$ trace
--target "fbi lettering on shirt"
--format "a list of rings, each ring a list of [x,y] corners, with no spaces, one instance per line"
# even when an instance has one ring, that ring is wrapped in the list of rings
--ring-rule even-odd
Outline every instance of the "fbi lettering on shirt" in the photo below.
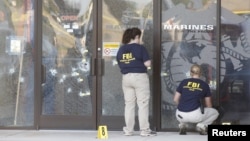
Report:
[[[197,90],[202,91],[202,89],[200,87],[200,83],[194,82],[189,81],[185,87],[184,85],[184,88],[188,88],[190,91],[194,91]]]
[[[131,63],[129,62],[136,59],[133,57],[132,53],[125,53],[123,54],[122,55],[122,60],[121,58],[120,62],[127,64]]]

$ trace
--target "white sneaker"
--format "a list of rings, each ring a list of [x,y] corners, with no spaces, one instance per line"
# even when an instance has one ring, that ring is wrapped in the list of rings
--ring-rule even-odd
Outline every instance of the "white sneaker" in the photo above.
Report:
[[[133,135],[133,131],[128,131],[127,127],[123,127],[123,131],[125,136],[132,136]]]
[[[140,135],[144,137],[151,136],[156,136],[158,134],[156,132],[149,129],[145,129],[147,130],[142,130],[140,134]]]
[[[201,134],[199,135],[207,135],[207,127],[202,128],[198,126],[196,126],[196,130]]]

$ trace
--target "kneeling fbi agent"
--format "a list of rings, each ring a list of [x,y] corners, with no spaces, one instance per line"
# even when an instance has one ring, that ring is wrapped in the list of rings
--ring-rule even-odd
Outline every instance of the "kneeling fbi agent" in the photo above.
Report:
[[[177,104],[176,117],[179,122],[179,126],[180,130],[179,134],[181,135],[185,135],[188,123],[195,123],[196,125],[196,130],[202,135],[207,135],[207,127],[215,121],[219,115],[218,111],[216,109],[212,108],[212,101],[210,89],[208,84],[204,81],[200,79],[201,73],[201,69],[199,65],[195,64],[191,66],[190,73],[191,78],[189,78],[182,80],[176,90],[174,97],[174,102]],[[203,106],[203,100],[205,105]]]

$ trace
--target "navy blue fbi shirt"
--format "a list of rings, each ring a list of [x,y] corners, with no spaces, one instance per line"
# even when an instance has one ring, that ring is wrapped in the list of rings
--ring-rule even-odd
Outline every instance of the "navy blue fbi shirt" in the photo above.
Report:
[[[146,73],[147,71],[147,69],[145,65],[144,64],[145,61],[150,60],[149,54],[148,53],[145,47],[139,44],[133,43],[131,44],[126,44],[120,47],[117,53],[117,54],[116,58],[122,74],[133,73]]]
[[[211,95],[210,89],[208,84],[202,80],[197,78],[188,78],[190,79],[185,79],[181,82],[176,90],[177,91],[181,94],[180,100],[177,108],[178,108],[179,111],[185,112],[189,112],[194,110],[200,107],[200,99],[201,99],[205,97],[210,97]]]

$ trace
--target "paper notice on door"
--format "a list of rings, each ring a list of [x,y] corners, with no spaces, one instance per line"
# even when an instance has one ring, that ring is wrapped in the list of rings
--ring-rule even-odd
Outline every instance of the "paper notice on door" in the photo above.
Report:
[[[21,47],[22,47],[21,44],[21,40],[15,39],[11,39],[10,42],[10,53],[15,54],[20,54],[22,50]]]

